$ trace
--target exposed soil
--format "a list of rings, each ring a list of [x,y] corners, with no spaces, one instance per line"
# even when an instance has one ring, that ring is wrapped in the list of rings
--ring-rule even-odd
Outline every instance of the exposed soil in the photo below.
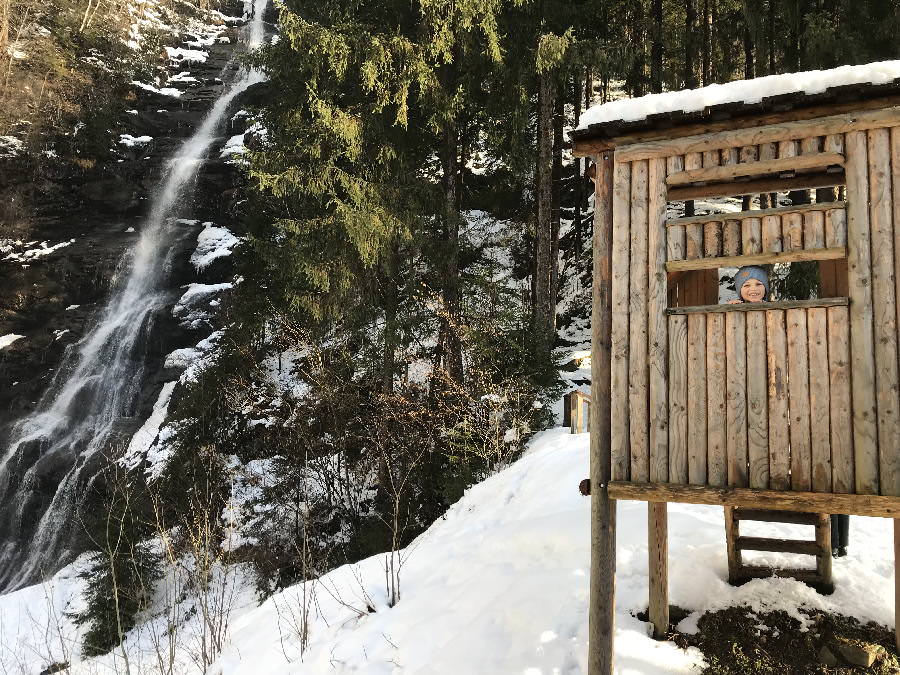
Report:
[[[894,631],[874,623],[864,624],[851,617],[813,612],[802,612],[808,617],[807,630],[802,631],[800,622],[781,611],[758,615],[745,607],[735,607],[704,615],[698,622],[699,632],[692,636],[672,629],[667,637],[682,648],[697,647],[704,655],[707,665],[701,672],[708,675],[777,675],[846,674],[863,672],[884,675],[900,673],[900,659],[894,643]],[[869,669],[851,665],[842,656],[838,646],[841,642],[873,649],[879,653]],[[836,665],[825,665],[821,657],[823,645],[835,656]],[[673,606],[671,618],[674,626],[688,613]]]

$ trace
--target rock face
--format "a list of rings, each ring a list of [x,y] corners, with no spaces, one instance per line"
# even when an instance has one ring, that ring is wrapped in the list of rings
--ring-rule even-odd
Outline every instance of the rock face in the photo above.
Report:
[[[122,140],[108,161],[54,164],[37,172],[21,157],[0,158],[0,304],[0,338],[11,333],[24,336],[0,350],[0,590],[23,585],[64,566],[85,548],[81,510],[89,508],[82,497],[151,411],[162,384],[164,358],[169,352],[195,343],[205,335],[202,325],[195,332],[180,326],[170,312],[186,284],[198,280],[198,274],[188,262],[202,221],[234,226],[234,202],[221,196],[240,194],[240,176],[233,166],[218,160],[219,150],[232,132],[227,122],[243,102],[236,98],[207,154],[214,159],[203,166],[193,188],[186,191],[173,215],[178,217],[157,272],[162,278],[159,304],[147,318],[128,356],[132,363],[133,401],[122,416],[113,421],[107,448],[73,460],[84,465],[71,485],[63,485],[74,457],[37,440],[13,445],[11,439],[22,437],[15,424],[32,414],[67,374],[58,372],[63,363],[72,369],[73,352],[83,348],[78,342],[97,325],[111,292],[125,282],[135,247],[169,159],[198,126],[239,68],[233,57],[238,28],[231,28],[215,43],[203,48],[210,53],[204,64],[173,63],[173,72],[188,73],[165,85],[183,90],[177,99],[136,86],[134,106],[125,119]],[[63,499],[74,505],[60,549],[48,561],[22,577],[16,565],[29,553],[39,521],[50,505]],[[90,409],[90,381],[77,394],[70,407]],[[232,273],[227,264],[217,263],[215,272],[227,280]]]

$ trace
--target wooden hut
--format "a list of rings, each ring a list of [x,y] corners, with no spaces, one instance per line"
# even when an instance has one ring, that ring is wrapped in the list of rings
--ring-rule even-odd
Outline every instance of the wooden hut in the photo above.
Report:
[[[791,515],[839,513],[900,518],[900,389],[897,330],[900,297],[900,61],[770,78],[606,104],[590,109],[572,135],[576,155],[592,157],[596,165],[595,189],[591,438],[592,540],[590,673],[612,673],[615,590],[616,499],[649,501],[650,617],[659,636],[668,629],[667,502],[725,505],[727,526],[762,509],[785,513],[783,521],[819,523],[818,551],[828,547],[824,517]],[[755,304],[718,304],[720,268],[793,262],[816,261],[820,280],[818,298]],[[738,537],[729,536],[729,566],[733,577],[752,569],[741,566]],[[818,578],[830,576],[830,558],[819,556]],[[900,520],[895,520],[895,550],[900,551]],[[714,203],[735,196],[730,211]],[[766,550],[792,550],[786,542]]]

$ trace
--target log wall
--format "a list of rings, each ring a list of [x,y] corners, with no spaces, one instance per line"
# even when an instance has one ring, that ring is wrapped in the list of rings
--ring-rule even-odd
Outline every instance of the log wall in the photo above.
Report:
[[[900,135],[899,126],[767,141],[757,132],[758,144],[615,162],[613,190],[611,428],[612,480],[810,492],[900,496],[900,363],[897,331],[900,320]],[[666,265],[709,259],[708,274],[715,274],[716,261],[739,264],[742,256],[804,251],[804,259],[821,260],[822,295],[845,300],[777,305],[759,309],[712,308],[692,311],[673,310],[676,303]],[[847,188],[814,190],[815,204],[790,206],[763,200],[761,210],[667,218],[667,192],[677,185],[682,191],[694,178],[755,180],[753,164],[794,173],[840,169]],[[699,299],[705,294],[689,292],[684,297]],[[698,212],[715,207],[697,202]]]

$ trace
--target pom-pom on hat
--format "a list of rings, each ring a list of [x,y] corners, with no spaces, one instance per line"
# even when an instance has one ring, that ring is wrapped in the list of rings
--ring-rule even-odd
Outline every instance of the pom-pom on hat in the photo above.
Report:
[[[740,297],[740,290],[744,283],[750,279],[756,279],[764,286],[765,292],[764,300],[768,300],[770,291],[770,286],[768,273],[762,268],[758,266],[744,266],[739,269],[734,278],[735,283],[735,287]]]

